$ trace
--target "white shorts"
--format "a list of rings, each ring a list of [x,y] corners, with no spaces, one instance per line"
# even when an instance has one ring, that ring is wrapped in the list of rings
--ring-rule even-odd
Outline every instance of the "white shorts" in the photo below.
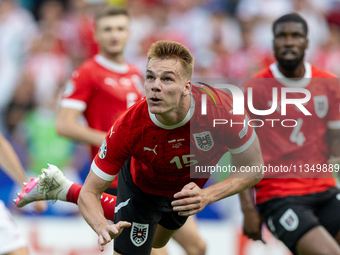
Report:
[[[14,221],[9,211],[5,206],[3,202],[3,201],[0,200],[0,254],[5,254],[27,245],[26,241],[23,237],[20,231]]]

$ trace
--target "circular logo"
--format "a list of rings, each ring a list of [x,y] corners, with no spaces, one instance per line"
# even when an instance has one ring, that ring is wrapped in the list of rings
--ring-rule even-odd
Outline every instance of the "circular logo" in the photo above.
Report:
[[[105,138],[99,150],[99,153],[98,154],[101,159],[104,159],[107,153],[107,143]]]
[[[340,200],[340,193],[336,195],[336,197],[339,201]]]
[[[74,86],[73,82],[70,80],[66,83],[66,84],[64,92],[64,96],[68,97],[68,96],[72,95],[75,89]]]

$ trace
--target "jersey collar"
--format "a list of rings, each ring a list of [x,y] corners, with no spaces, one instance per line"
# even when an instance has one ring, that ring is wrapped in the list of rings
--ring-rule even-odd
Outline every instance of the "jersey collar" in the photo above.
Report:
[[[171,130],[185,125],[192,117],[194,113],[195,109],[195,100],[192,94],[190,94],[191,98],[191,103],[190,108],[186,116],[181,122],[174,125],[165,125],[160,122],[156,117],[155,114],[151,113],[148,109],[149,112],[149,115],[154,124],[164,129]]]
[[[303,78],[298,80],[291,79],[286,77],[279,71],[278,64],[276,63],[274,63],[270,65],[270,69],[275,79],[284,86],[289,87],[306,87],[310,83],[312,76],[311,64],[307,62],[304,63],[305,69],[305,73]]]
[[[129,70],[129,68],[127,64],[118,64],[110,60],[99,54],[98,54],[94,56],[94,60],[101,66],[111,71],[118,73],[124,74],[128,72]]]

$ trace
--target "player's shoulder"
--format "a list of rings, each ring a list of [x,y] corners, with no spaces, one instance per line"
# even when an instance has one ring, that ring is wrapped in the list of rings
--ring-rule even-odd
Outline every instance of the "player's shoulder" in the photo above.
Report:
[[[260,71],[254,75],[249,79],[245,81],[242,85],[243,89],[245,89],[249,87],[263,87],[265,83],[270,83],[274,77],[272,72],[270,68],[270,66],[268,66]]]
[[[148,108],[145,96],[144,98],[140,98],[142,99],[138,101],[129,108],[121,115],[120,120],[121,123],[127,123],[132,121],[135,122],[138,120],[144,119],[147,115],[148,117]]]
[[[312,74],[312,78],[338,78],[337,75],[334,74],[330,72],[319,68],[313,65],[311,65]]]
[[[98,66],[92,57],[84,62],[77,68],[76,68],[72,74],[72,77],[77,78],[75,77],[82,76],[90,76],[90,75]]]
[[[251,77],[254,78],[274,78],[274,77],[270,68],[270,66],[268,66],[264,68],[260,71]]]
[[[192,88],[192,93],[195,100],[195,104],[198,106],[202,106],[202,95],[206,93],[206,100],[207,110],[212,114],[223,114],[231,109],[232,109],[232,105],[233,99],[231,95],[224,91],[220,89],[213,88],[212,86],[208,85],[202,86],[202,87],[194,85]]]

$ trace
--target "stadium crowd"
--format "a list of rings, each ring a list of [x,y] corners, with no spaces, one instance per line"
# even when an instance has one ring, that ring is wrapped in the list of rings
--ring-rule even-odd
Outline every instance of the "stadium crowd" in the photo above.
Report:
[[[97,47],[93,37],[93,13],[107,3],[117,5],[126,6],[132,16],[131,29],[131,36],[125,52],[127,61],[136,65],[144,72],[147,49],[156,40],[174,40],[187,45],[195,57],[195,70],[194,77],[214,78],[229,77],[239,78],[249,77],[274,60],[271,50],[271,25],[273,20],[283,14],[295,11],[301,14],[307,21],[310,27],[310,44],[306,59],[314,65],[339,75],[340,32],[340,1],[332,0],[323,1],[311,0],[278,0],[274,1],[262,0],[231,0],[227,1],[217,0],[198,1],[162,0],[109,1],[91,0],[71,0],[67,1],[49,0],[45,1],[3,0],[0,4],[0,82],[1,86],[0,101],[0,130],[6,134],[16,132],[27,113],[34,109],[42,112],[47,115],[55,110],[58,97],[73,70],[86,59],[97,53]]]

